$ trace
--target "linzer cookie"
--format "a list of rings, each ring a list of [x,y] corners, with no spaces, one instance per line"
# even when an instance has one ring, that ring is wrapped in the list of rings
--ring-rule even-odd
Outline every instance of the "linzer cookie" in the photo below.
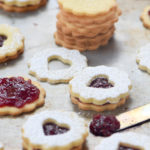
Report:
[[[25,112],[29,112],[44,104],[45,90],[41,87],[39,83],[38,83],[22,77],[11,77],[7,78],[0,78],[0,115],[18,115]]]
[[[51,48],[53,49],[49,49],[43,50],[35,54],[28,63],[29,69],[29,73],[37,78],[42,81],[46,81],[54,84],[59,83],[68,83],[78,71],[80,71],[86,67],[87,65],[87,60],[85,56],[81,55],[79,51],[75,50],[68,50],[64,48]],[[48,70],[48,62],[55,59],[59,60],[62,62],[71,66],[67,69],[52,70],[49,68]]]
[[[26,150],[36,149],[41,150],[48,150],[53,149],[62,150],[82,150],[83,143],[84,143],[88,134],[87,126],[83,119],[79,117],[76,113],[72,112],[58,111],[45,111],[38,114],[32,116],[27,120],[22,129],[23,148]]]
[[[138,64],[139,68],[140,69],[149,73],[150,75],[150,57],[149,59],[150,53],[150,44],[146,44],[148,45],[143,46],[140,50],[137,56],[136,60]]]
[[[72,79],[69,83],[70,93],[71,99],[74,104],[77,104],[80,109],[87,110],[92,110],[100,112],[103,111],[108,110],[112,110],[124,104],[126,101],[129,95],[129,91],[131,88],[131,83],[126,73],[115,68],[103,66],[98,66],[96,67],[88,67],[83,70]]]
[[[0,8],[1,8],[6,11],[11,12],[21,12],[32,11],[37,9],[45,5],[46,5],[47,1],[48,0],[0,0]]]
[[[144,10],[140,18],[143,23],[143,24],[146,28],[150,29],[150,6],[147,6]]]
[[[107,44],[112,36],[115,30],[114,24],[118,21],[118,17],[122,14],[115,0],[105,0],[107,1],[99,0],[93,0],[95,1],[87,0],[58,0],[59,5],[60,7],[60,11],[57,16],[58,21],[56,25],[57,29],[56,33],[54,35],[56,44],[71,49],[76,49],[80,51],[90,50],[94,50],[101,46],[103,46]],[[81,43],[82,40],[82,45]]]
[[[5,62],[8,60],[14,59],[18,57],[22,52],[23,54],[24,48],[24,38],[23,36],[17,28],[10,26],[6,24],[1,24],[0,27],[0,63]]]
[[[132,132],[129,132],[125,133],[119,133],[115,134],[110,137],[105,139],[97,146],[96,146],[95,150],[106,150],[110,149],[110,144],[111,146],[111,150],[149,150],[150,147],[149,138],[148,136]]]

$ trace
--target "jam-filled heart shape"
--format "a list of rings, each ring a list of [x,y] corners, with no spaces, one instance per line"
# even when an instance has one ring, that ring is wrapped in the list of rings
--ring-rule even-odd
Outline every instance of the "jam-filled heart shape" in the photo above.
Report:
[[[92,81],[89,86],[89,87],[98,88],[110,88],[114,86],[110,83],[109,82],[107,78],[101,77],[99,77],[93,80]]]
[[[0,35],[0,47],[2,47],[4,42],[7,38],[5,35]]]
[[[139,148],[132,148],[134,147],[120,145],[118,149],[119,150],[143,150]]]
[[[46,122],[48,123],[44,123],[43,126],[43,131],[46,136],[55,135],[66,133],[68,130],[69,132],[69,129],[65,127],[62,127],[56,124],[51,122]]]

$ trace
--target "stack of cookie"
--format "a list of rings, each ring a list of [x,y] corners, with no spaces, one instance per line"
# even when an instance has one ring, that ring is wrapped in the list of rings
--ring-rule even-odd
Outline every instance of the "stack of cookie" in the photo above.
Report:
[[[60,11],[57,16],[58,21],[57,22],[57,31],[55,34],[55,40],[56,44],[63,46],[70,49],[77,49],[81,51],[88,50],[94,50],[98,48],[99,46],[103,46],[107,44],[109,40],[113,35],[115,28],[114,23],[118,21],[118,18],[121,14],[121,12],[117,5],[116,0],[64,0],[58,0],[60,9]]]

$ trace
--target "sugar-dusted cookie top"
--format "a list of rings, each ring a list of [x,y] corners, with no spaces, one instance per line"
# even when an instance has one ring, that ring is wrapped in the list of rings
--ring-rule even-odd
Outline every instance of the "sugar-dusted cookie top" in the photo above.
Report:
[[[95,67],[88,67],[84,69],[75,76],[74,77],[69,83],[70,90],[73,97],[79,98],[81,102],[86,103],[92,103],[98,105],[102,105],[108,103],[118,103],[120,100],[121,99],[128,96],[131,88],[131,82],[127,75],[128,74],[123,71],[118,70],[117,68],[104,66],[99,66]]]
[[[116,0],[58,0],[58,1],[60,8],[64,9],[64,10],[72,13],[76,15],[83,16],[81,15],[90,16],[102,15],[108,13],[109,13],[109,12],[112,8],[117,7]]]
[[[18,28],[10,26],[11,25],[4,24],[0,24],[0,62],[3,62],[9,59],[13,59],[17,57],[19,54],[23,52],[24,48],[24,37],[20,32]]]
[[[148,136],[135,133],[129,132],[128,133],[124,132],[126,133],[121,133],[115,134],[110,137],[105,139],[97,146],[96,146],[95,150],[109,150],[111,145],[111,150],[149,150],[150,148],[150,138]]]
[[[136,60],[138,64],[139,68],[140,69],[144,71],[148,71],[146,72],[150,73],[150,44],[148,44],[142,47],[141,48],[137,56]]]
[[[81,118],[75,113],[74,112],[62,111],[58,111],[54,110],[56,111],[45,111],[35,115],[31,116],[26,122],[23,127],[23,141],[26,145],[30,146],[30,149],[37,149],[39,148],[45,150],[51,149],[54,150],[54,149],[61,150],[70,150],[83,144],[88,134],[86,125],[85,121]]]
[[[34,55],[31,59],[28,64],[29,68],[29,73],[35,76],[40,80],[43,81],[47,81],[51,83],[66,83],[70,81],[72,79],[75,74],[83,69],[87,66],[87,61],[86,57],[76,50],[71,50],[64,48],[53,48],[49,49],[46,49],[39,52]],[[54,60],[55,59],[59,60],[62,62],[70,65],[71,66],[67,69],[62,69],[54,70],[48,69],[48,63],[50,60]]]

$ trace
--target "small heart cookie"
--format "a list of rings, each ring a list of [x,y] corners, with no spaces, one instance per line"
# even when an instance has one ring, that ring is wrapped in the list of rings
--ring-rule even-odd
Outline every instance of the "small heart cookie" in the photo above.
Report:
[[[82,150],[82,146],[85,141],[88,134],[87,126],[83,119],[81,119],[78,115],[73,112],[59,111],[45,111],[38,114],[34,115],[30,117],[24,125],[22,129],[23,146],[25,150],[37,149],[40,150],[50,150],[48,149],[55,150],[53,149],[62,150]]]
[[[68,50],[64,48],[54,48],[50,49],[47,49],[35,54],[28,64],[29,68],[29,73],[37,78],[42,81],[47,81],[54,84],[55,83],[66,83],[70,81],[76,73],[80,71],[87,66],[87,61],[86,57],[82,55],[76,50]],[[62,62],[70,65],[71,66],[67,69],[52,70],[48,69],[48,63],[50,60],[54,60],[55,59],[62,61]]]

